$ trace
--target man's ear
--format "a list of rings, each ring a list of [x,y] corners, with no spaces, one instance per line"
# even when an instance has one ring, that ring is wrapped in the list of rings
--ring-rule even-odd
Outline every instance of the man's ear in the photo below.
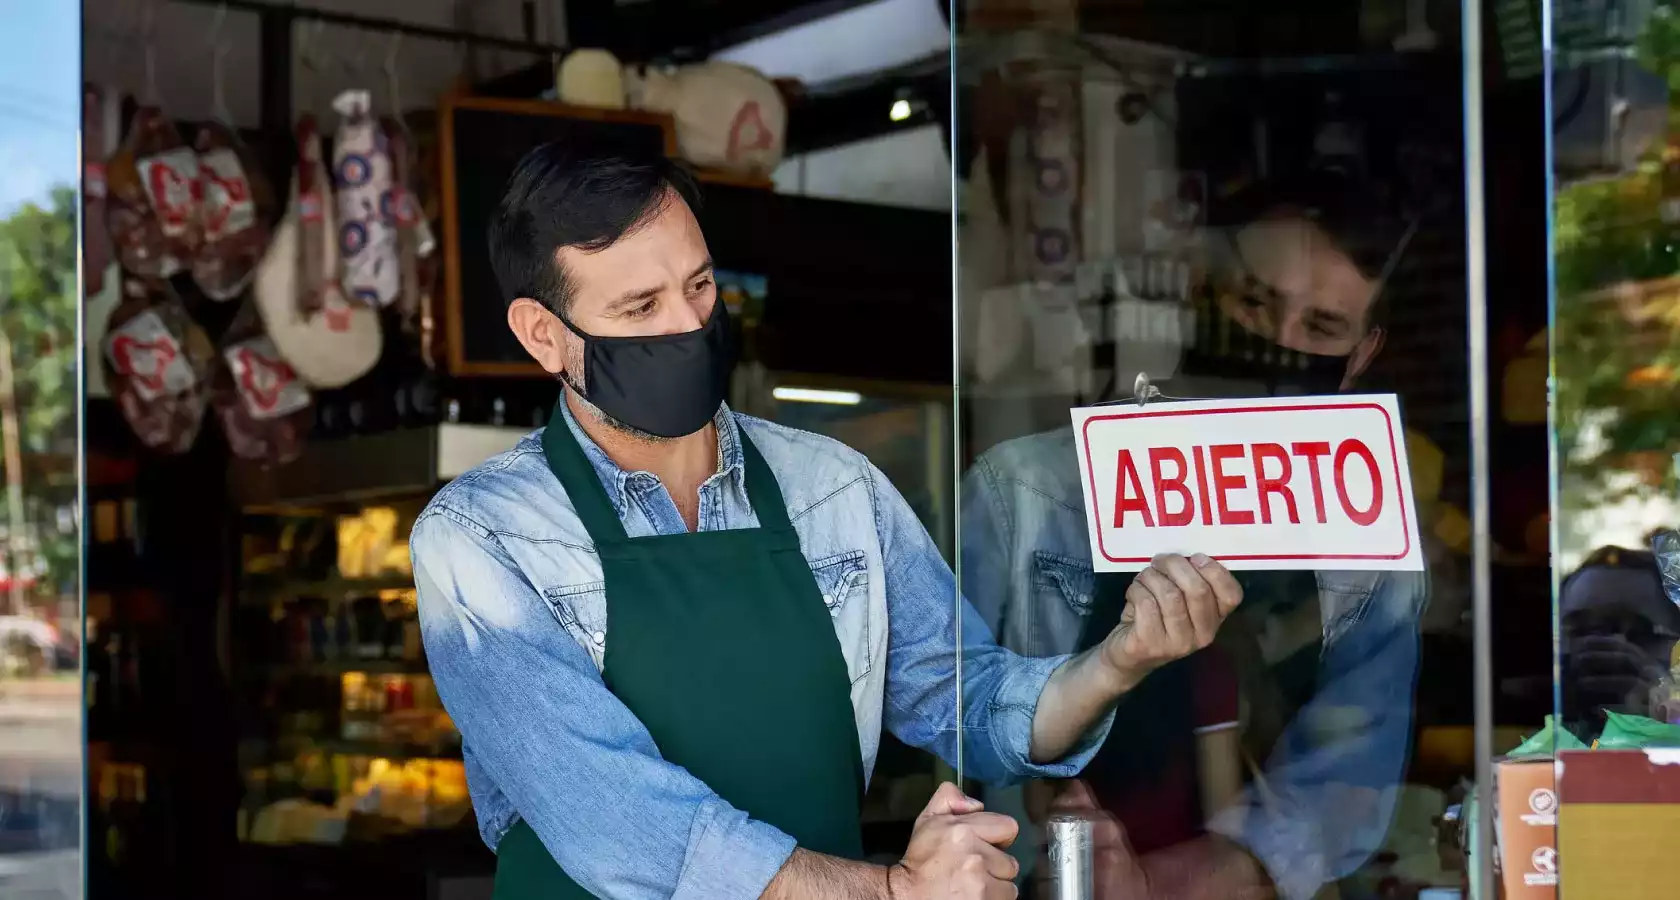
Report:
[[[566,356],[566,339],[564,324],[541,303],[531,298],[518,298],[510,304],[507,314],[508,325],[529,355],[546,371],[552,375],[558,375],[564,367]]]
[[[1373,327],[1354,349],[1350,355],[1348,365],[1341,387],[1344,391],[1352,387],[1354,383],[1368,368],[1382,348],[1386,339],[1386,331],[1380,327]]]

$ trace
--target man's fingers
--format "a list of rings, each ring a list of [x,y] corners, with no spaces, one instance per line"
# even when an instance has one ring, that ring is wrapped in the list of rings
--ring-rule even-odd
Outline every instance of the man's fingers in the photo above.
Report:
[[[1232,573],[1216,560],[1202,553],[1197,553],[1191,557],[1190,562],[1201,574],[1213,591],[1223,618],[1236,609],[1243,599],[1243,590]]]
[[[992,878],[1003,881],[1013,881],[1019,873],[1019,861],[1004,850],[986,843],[977,848],[977,854],[983,862],[986,874]]]
[[[1093,790],[1084,780],[1075,779],[1064,782],[1065,788],[1052,804],[1051,809],[1056,812],[1093,812],[1101,809]]]
[[[1160,647],[1168,638],[1158,601],[1152,591],[1139,579],[1134,579],[1126,591],[1127,609],[1122,615],[1122,627],[1124,627],[1127,613],[1132,616],[1132,624],[1136,645],[1146,648]]]
[[[969,797],[954,784],[948,782],[941,784],[918,819],[918,823],[933,816],[948,815],[965,815],[981,811],[984,807],[979,801]]]
[[[982,842],[995,848],[1008,848],[1020,833],[1018,823],[1011,817],[996,813],[977,812],[958,817],[955,827],[963,834],[970,835]]]
[[[1163,648],[1176,656],[1181,656],[1197,646],[1195,632],[1189,614],[1187,593],[1157,566],[1162,562],[1159,558],[1151,566],[1138,573],[1136,582],[1144,585],[1156,599],[1162,621],[1166,643]]]
[[[1224,617],[1211,586],[1189,560],[1176,554],[1164,554],[1152,560],[1152,568],[1162,571],[1183,594],[1187,614],[1194,631],[1195,646],[1199,648],[1211,644]]]

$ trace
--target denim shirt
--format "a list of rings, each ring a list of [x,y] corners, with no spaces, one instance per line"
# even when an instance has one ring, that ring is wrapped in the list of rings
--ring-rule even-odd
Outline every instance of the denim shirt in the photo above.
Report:
[[[1307,900],[1327,882],[1351,874],[1380,848],[1391,820],[1410,747],[1413,696],[1419,653],[1419,623],[1427,590],[1422,572],[1317,572],[1318,623],[1323,643],[1314,696],[1282,733],[1261,775],[1230,808],[1210,812],[1209,829],[1246,847],[1263,864],[1287,900]],[[1029,656],[1045,656],[1075,649],[1096,591],[1072,429],[1063,429],[1000,443],[979,457],[963,484],[961,565],[963,590],[1005,646]],[[1299,635],[1278,629],[1258,636],[1265,655],[1276,660],[1303,646]]]
[[[609,634],[605,583],[589,536],[545,459],[539,430],[439,491],[418,518],[410,537],[425,649],[441,698],[463,734],[466,773],[482,837],[493,850],[517,819],[526,820],[567,873],[594,895],[618,898],[757,898],[794,850],[793,838],[736,810],[682,768],[663,761],[646,730],[606,687],[600,673]],[[1045,682],[1067,657],[1025,658],[999,648],[975,613],[963,616],[962,706],[957,697],[956,591],[952,572],[904,499],[862,455],[835,441],[722,410],[716,418],[720,469],[699,488],[700,531],[757,527],[745,485],[739,429],[746,430],[777,478],[802,548],[830,613],[847,668],[866,778],[873,769],[883,726],[906,743],[955,761],[960,741],[968,774],[996,783],[1077,774],[1106,737],[1106,722],[1057,764],[1036,765],[1028,758],[1033,716]],[[622,471],[578,426],[568,410],[565,415],[631,537],[687,531],[670,494],[652,473]]]

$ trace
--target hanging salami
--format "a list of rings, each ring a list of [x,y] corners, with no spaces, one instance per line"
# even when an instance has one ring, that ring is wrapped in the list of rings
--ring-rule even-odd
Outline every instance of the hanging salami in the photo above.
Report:
[[[341,117],[334,144],[333,164],[344,295],[371,305],[386,306],[396,299],[400,288],[400,264],[396,231],[391,215],[393,179],[387,138],[370,111],[370,95],[365,89],[342,92],[332,104]]]
[[[244,308],[224,338],[213,385],[212,400],[231,450],[237,457],[270,464],[285,464],[301,454],[314,417],[311,392],[271,339],[263,333],[260,321],[250,307]]]
[[[273,212],[274,195],[253,157],[231,129],[217,122],[201,127],[193,145],[198,153],[203,241],[192,261],[192,274],[199,287],[212,299],[227,300],[243,292],[264,252],[270,236],[267,223]]]
[[[97,294],[103,289],[107,274],[106,269],[113,259],[111,242],[106,224],[106,162],[114,150],[120,129],[120,93],[90,83],[84,85],[82,147],[83,171],[83,218],[84,290],[89,294]]]
[[[199,206],[201,183],[197,153],[182,140],[172,121],[156,107],[143,107],[135,113],[128,135],[105,169],[108,232],[124,270],[145,277],[166,277],[180,270],[195,256],[204,236]]]
[[[383,344],[378,310],[346,300],[340,287],[337,247],[331,193],[314,118],[305,116],[296,130],[299,157],[290,207],[275,231],[256,273],[253,293],[265,330],[281,354],[307,383],[316,388],[338,388],[362,376],[377,362]]]
[[[103,348],[105,377],[130,427],[145,446],[166,453],[181,453],[191,447],[197,435],[205,406],[205,378],[214,359],[214,348],[205,333],[192,321],[165,282],[130,277],[123,280],[123,301],[111,314]]]

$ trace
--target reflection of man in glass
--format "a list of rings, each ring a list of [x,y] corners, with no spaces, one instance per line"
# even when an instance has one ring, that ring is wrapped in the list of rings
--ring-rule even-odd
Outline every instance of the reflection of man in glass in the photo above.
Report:
[[[1355,871],[1378,848],[1388,827],[1408,749],[1424,582],[1416,573],[1240,572],[1247,599],[1209,648],[1158,671],[1122,702],[1110,738],[1077,785],[1058,789],[1063,806],[1099,807],[1125,837],[1099,866],[1098,898],[1311,897],[1325,884]],[[1385,226],[1354,203],[1359,194],[1333,175],[1289,185],[1272,185],[1226,202],[1221,229],[1210,236],[1215,255],[1178,370],[1159,386],[1172,397],[1249,396],[1332,393],[1352,388],[1383,345],[1381,289],[1410,232]],[[1071,429],[1001,443],[979,457],[964,486],[963,588],[1006,646],[1031,656],[1078,650],[1105,634],[1124,608],[1125,575],[1093,575]]]
[[[1664,719],[1679,713],[1666,698],[1652,695],[1668,676],[1673,649],[1680,636],[1680,609],[1665,596],[1656,557],[1650,552],[1607,546],[1592,553],[1561,585],[1559,597],[1562,702],[1565,724],[1577,735],[1589,741],[1605,727],[1605,710]]]

